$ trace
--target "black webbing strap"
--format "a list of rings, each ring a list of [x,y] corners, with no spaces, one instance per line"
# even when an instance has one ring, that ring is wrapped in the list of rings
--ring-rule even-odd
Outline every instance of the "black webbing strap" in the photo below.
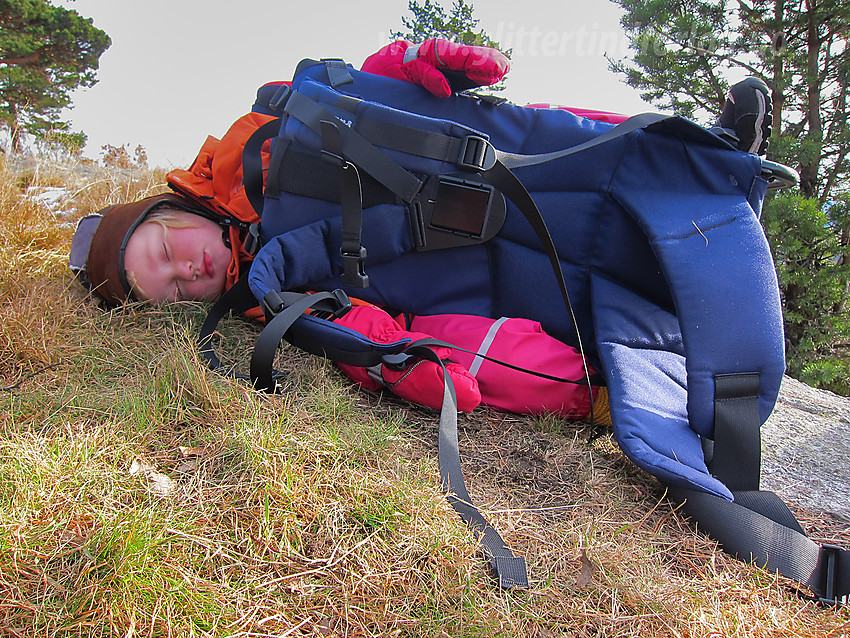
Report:
[[[850,593],[850,551],[830,545],[820,545],[807,537],[785,503],[773,492],[736,492],[734,502],[706,493],[670,487],[669,493],[676,502],[683,503],[682,509],[702,530],[718,541],[723,550],[745,562],[752,562],[769,571],[773,571],[807,586],[821,603],[832,605],[846,604]]]
[[[265,198],[278,199],[283,189],[282,182],[284,175],[283,173],[285,165],[294,163],[285,161],[291,146],[291,140],[278,137],[273,147],[270,160],[267,174],[265,180],[265,187],[262,191]],[[255,179],[254,175],[251,176],[252,188]],[[244,167],[243,170],[243,185],[246,180],[244,176]]]
[[[268,321],[270,314],[266,311],[267,323],[256,341],[250,364],[250,378],[255,388],[270,393],[275,392],[278,375],[274,367],[274,359],[281,341],[292,326],[307,311],[313,309],[332,312],[340,309],[340,295],[336,292],[317,292],[315,293],[290,293],[295,301],[285,305]],[[313,354],[328,357],[335,354],[342,360],[346,359],[335,353],[329,353],[327,348],[322,346],[319,351],[312,351],[302,345],[300,347]],[[279,300],[281,293],[272,292],[266,295],[266,307],[271,296]]]
[[[676,117],[657,113],[642,113],[630,117],[599,135],[583,143],[571,147],[542,154],[526,155],[497,151],[497,157],[506,167],[513,168],[535,165],[562,158],[595,147],[613,140],[656,123]]]
[[[248,380],[248,376],[229,370],[225,370],[213,347],[212,337],[221,321],[227,314],[244,312],[259,305],[251,292],[247,282],[247,269],[232,287],[223,294],[213,305],[209,311],[201,327],[198,339],[199,352],[211,369],[231,377]]]
[[[406,202],[410,202],[419,192],[423,184],[421,180],[398,164],[360,135],[345,125],[339,127],[341,139],[342,153],[344,157],[352,159],[357,166],[371,175]],[[287,114],[297,119],[321,136],[321,121],[335,122],[339,120],[333,114],[311,99],[295,91],[290,97],[285,108]]]
[[[465,159],[471,144],[482,143],[489,146],[489,161],[480,163],[477,168],[489,168],[496,159],[496,152],[487,139],[477,135],[458,136],[446,135],[432,131],[423,130],[362,116],[355,122],[354,127],[357,132],[372,143],[385,148],[404,152],[434,160],[466,164]]]
[[[237,314],[259,306],[248,285],[248,271],[212,305],[201,327],[198,339],[199,351],[210,369],[229,377],[252,382],[256,388],[269,392],[275,392],[276,380],[283,375],[273,367],[275,355],[284,335],[298,318],[307,310],[313,310],[326,315],[332,315],[350,307],[350,302],[344,292],[338,291],[313,293],[271,292],[266,297],[266,307],[273,298],[278,308],[288,310],[294,307],[289,313],[281,312],[265,326],[254,347],[249,375],[241,374],[223,366],[213,347],[213,336],[220,321],[231,312]],[[301,338],[294,345],[309,353],[366,368],[380,362],[380,355],[373,352],[352,353],[335,349],[325,344]],[[282,313],[286,315],[284,319],[279,318]]]
[[[354,125],[356,131],[371,142],[383,147],[413,154],[435,160],[461,162],[472,142],[490,143],[485,138],[472,135],[462,136],[453,136],[380,121],[373,118],[361,116]],[[643,113],[631,117],[589,140],[581,144],[547,153],[525,155],[501,151],[492,147],[489,155],[492,159],[484,162],[483,169],[489,169],[497,158],[507,168],[515,168],[540,164],[569,156],[603,144],[669,118],[673,116],[654,113]]]
[[[265,142],[276,137],[280,131],[281,119],[274,119],[260,126],[248,139],[243,148],[242,160],[243,168],[243,184],[247,198],[254,209],[258,217],[262,218],[263,206],[264,170],[262,163],[262,147]]]
[[[341,242],[340,253],[343,263],[343,271],[341,279],[346,285],[357,288],[368,288],[369,279],[364,270],[364,264],[367,254],[361,242],[362,218],[362,196],[361,183],[357,167],[344,158],[339,127],[334,122],[322,120],[320,124],[323,154],[326,161],[336,166],[338,170],[340,201],[341,205]]]
[[[753,491],[759,489],[761,458],[760,420],[758,411],[759,373],[716,375],[715,380],[715,397],[714,401],[715,421],[713,450],[712,459],[707,459],[710,472],[732,491]]]
[[[457,428],[457,401],[453,384],[444,364],[433,350],[434,345],[444,345],[436,340],[418,340],[405,349],[404,354],[417,356],[440,365],[443,371],[444,391],[439,427],[438,463],[441,476],[441,484],[449,502],[462,519],[475,533],[501,589],[528,588],[526,561],[523,557],[514,555],[506,545],[500,535],[473,504],[467,490],[461,466]]]
[[[368,366],[387,361],[403,362],[412,357],[419,357],[435,363],[443,369],[444,393],[439,426],[438,462],[441,476],[441,484],[449,502],[465,523],[473,530],[489,562],[501,588],[528,587],[526,563],[523,557],[514,556],[499,534],[472,503],[466,487],[461,466],[457,430],[457,401],[453,383],[444,363],[434,351],[434,347],[450,345],[442,341],[422,339],[412,343],[399,353],[385,358],[372,352],[363,353],[368,359],[356,360],[348,354],[332,350],[325,343],[301,342],[298,346],[320,356],[357,365]],[[280,310],[266,325],[256,343],[251,361],[251,378],[256,388],[268,392],[276,391],[273,362],[279,345],[295,322],[309,309],[320,307],[326,300],[334,304],[338,299],[335,293],[316,293],[303,296]]]
[[[836,605],[845,602],[850,590],[850,552],[830,545],[819,545],[807,537],[802,527],[786,504],[773,492],[759,491],[760,454],[759,373],[718,374],[715,378],[715,439],[711,458],[707,459],[709,470],[733,492],[734,501],[694,490],[669,488],[672,499],[683,504],[682,509],[704,531],[719,542],[724,551],[746,562],[751,562],[804,584],[812,591],[820,602]]]
[[[524,558],[514,556],[499,534],[472,503],[464,481],[460,460],[457,432],[457,401],[453,383],[444,363],[434,351],[434,347],[450,345],[442,341],[422,339],[410,344],[400,353],[386,357],[371,351],[361,353],[341,352],[315,341],[301,341],[297,346],[313,354],[354,365],[369,366],[378,364],[385,360],[403,363],[411,357],[419,357],[434,362],[443,369],[444,394],[439,427],[439,464],[442,487],[454,509],[475,533],[501,588],[528,587],[526,564]],[[251,378],[256,388],[270,393],[276,391],[276,375],[273,364],[279,345],[295,322],[308,310],[317,308],[331,312],[339,308],[340,295],[336,292],[320,292],[311,294],[291,293],[269,321],[257,340],[251,359]],[[270,293],[267,297],[267,311],[270,303],[277,305],[282,293]]]

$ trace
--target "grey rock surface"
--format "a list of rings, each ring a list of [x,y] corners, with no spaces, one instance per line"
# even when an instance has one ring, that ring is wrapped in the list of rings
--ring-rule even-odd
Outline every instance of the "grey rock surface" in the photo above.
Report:
[[[762,428],[762,489],[777,492],[786,502],[796,503],[810,510],[838,515],[850,521],[850,399],[827,391],[819,390],[786,376],[783,381],[775,410]]]

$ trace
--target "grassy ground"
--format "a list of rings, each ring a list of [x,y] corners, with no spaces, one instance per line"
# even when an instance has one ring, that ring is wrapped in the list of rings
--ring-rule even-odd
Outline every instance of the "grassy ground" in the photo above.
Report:
[[[549,418],[532,420],[481,409],[461,419],[461,446],[470,492],[512,547],[528,559],[532,588],[502,593],[492,585],[472,538],[441,495],[436,462],[436,415],[354,389],[329,364],[286,349],[279,364],[288,374],[287,393],[270,397],[204,370],[192,343],[206,309],[196,304],[105,311],[73,282],[65,266],[73,219],[100,207],[161,188],[161,173],[13,163],[0,161],[0,636],[523,636],[541,638],[560,636],[850,636],[849,611],[824,610],[800,599],[786,581],[728,558],[671,510],[657,483],[627,462],[606,434],[593,440],[590,426]],[[231,363],[244,364],[257,327],[233,318],[223,326],[221,352]],[[848,544],[849,530],[806,511],[799,514],[816,537]],[[37,197],[47,187],[67,187],[73,196],[58,216]]]

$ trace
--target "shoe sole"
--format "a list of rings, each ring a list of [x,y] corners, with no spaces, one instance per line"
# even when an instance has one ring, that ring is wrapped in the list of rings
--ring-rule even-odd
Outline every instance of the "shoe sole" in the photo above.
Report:
[[[748,152],[755,153],[759,151],[764,141],[764,122],[767,114],[766,101],[766,96],[760,91],[756,91],[758,103],[758,111],[755,124],[756,134],[755,138]]]

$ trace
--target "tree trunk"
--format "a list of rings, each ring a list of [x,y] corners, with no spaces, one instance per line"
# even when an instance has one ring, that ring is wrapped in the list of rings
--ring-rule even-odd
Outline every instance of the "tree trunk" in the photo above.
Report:
[[[811,144],[815,145],[820,149],[823,144],[823,127],[821,115],[819,65],[819,59],[821,43],[818,31],[817,10],[817,0],[807,0],[806,5],[807,12],[806,19],[807,28],[806,32],[807,48],[807,71],[806,116],[808,123],[808,137]],[[800,177],[800,187],[805,197],[818,198],[820,158],[819,150],[808,163],[801,166]]]
[[[783,113],[786,99],[785,86],[785,70],[784,57],[781,55],[774,55],[772,69],[773,80],[772,93],[772,126],[775,134],[780,135],[783,129]],[[776,0],[774,11],[774,18],[777,31],[783,29],[785,17],[784,4],[784,0]],[[773,37],[784,37],[783,33],[775,33]]]

